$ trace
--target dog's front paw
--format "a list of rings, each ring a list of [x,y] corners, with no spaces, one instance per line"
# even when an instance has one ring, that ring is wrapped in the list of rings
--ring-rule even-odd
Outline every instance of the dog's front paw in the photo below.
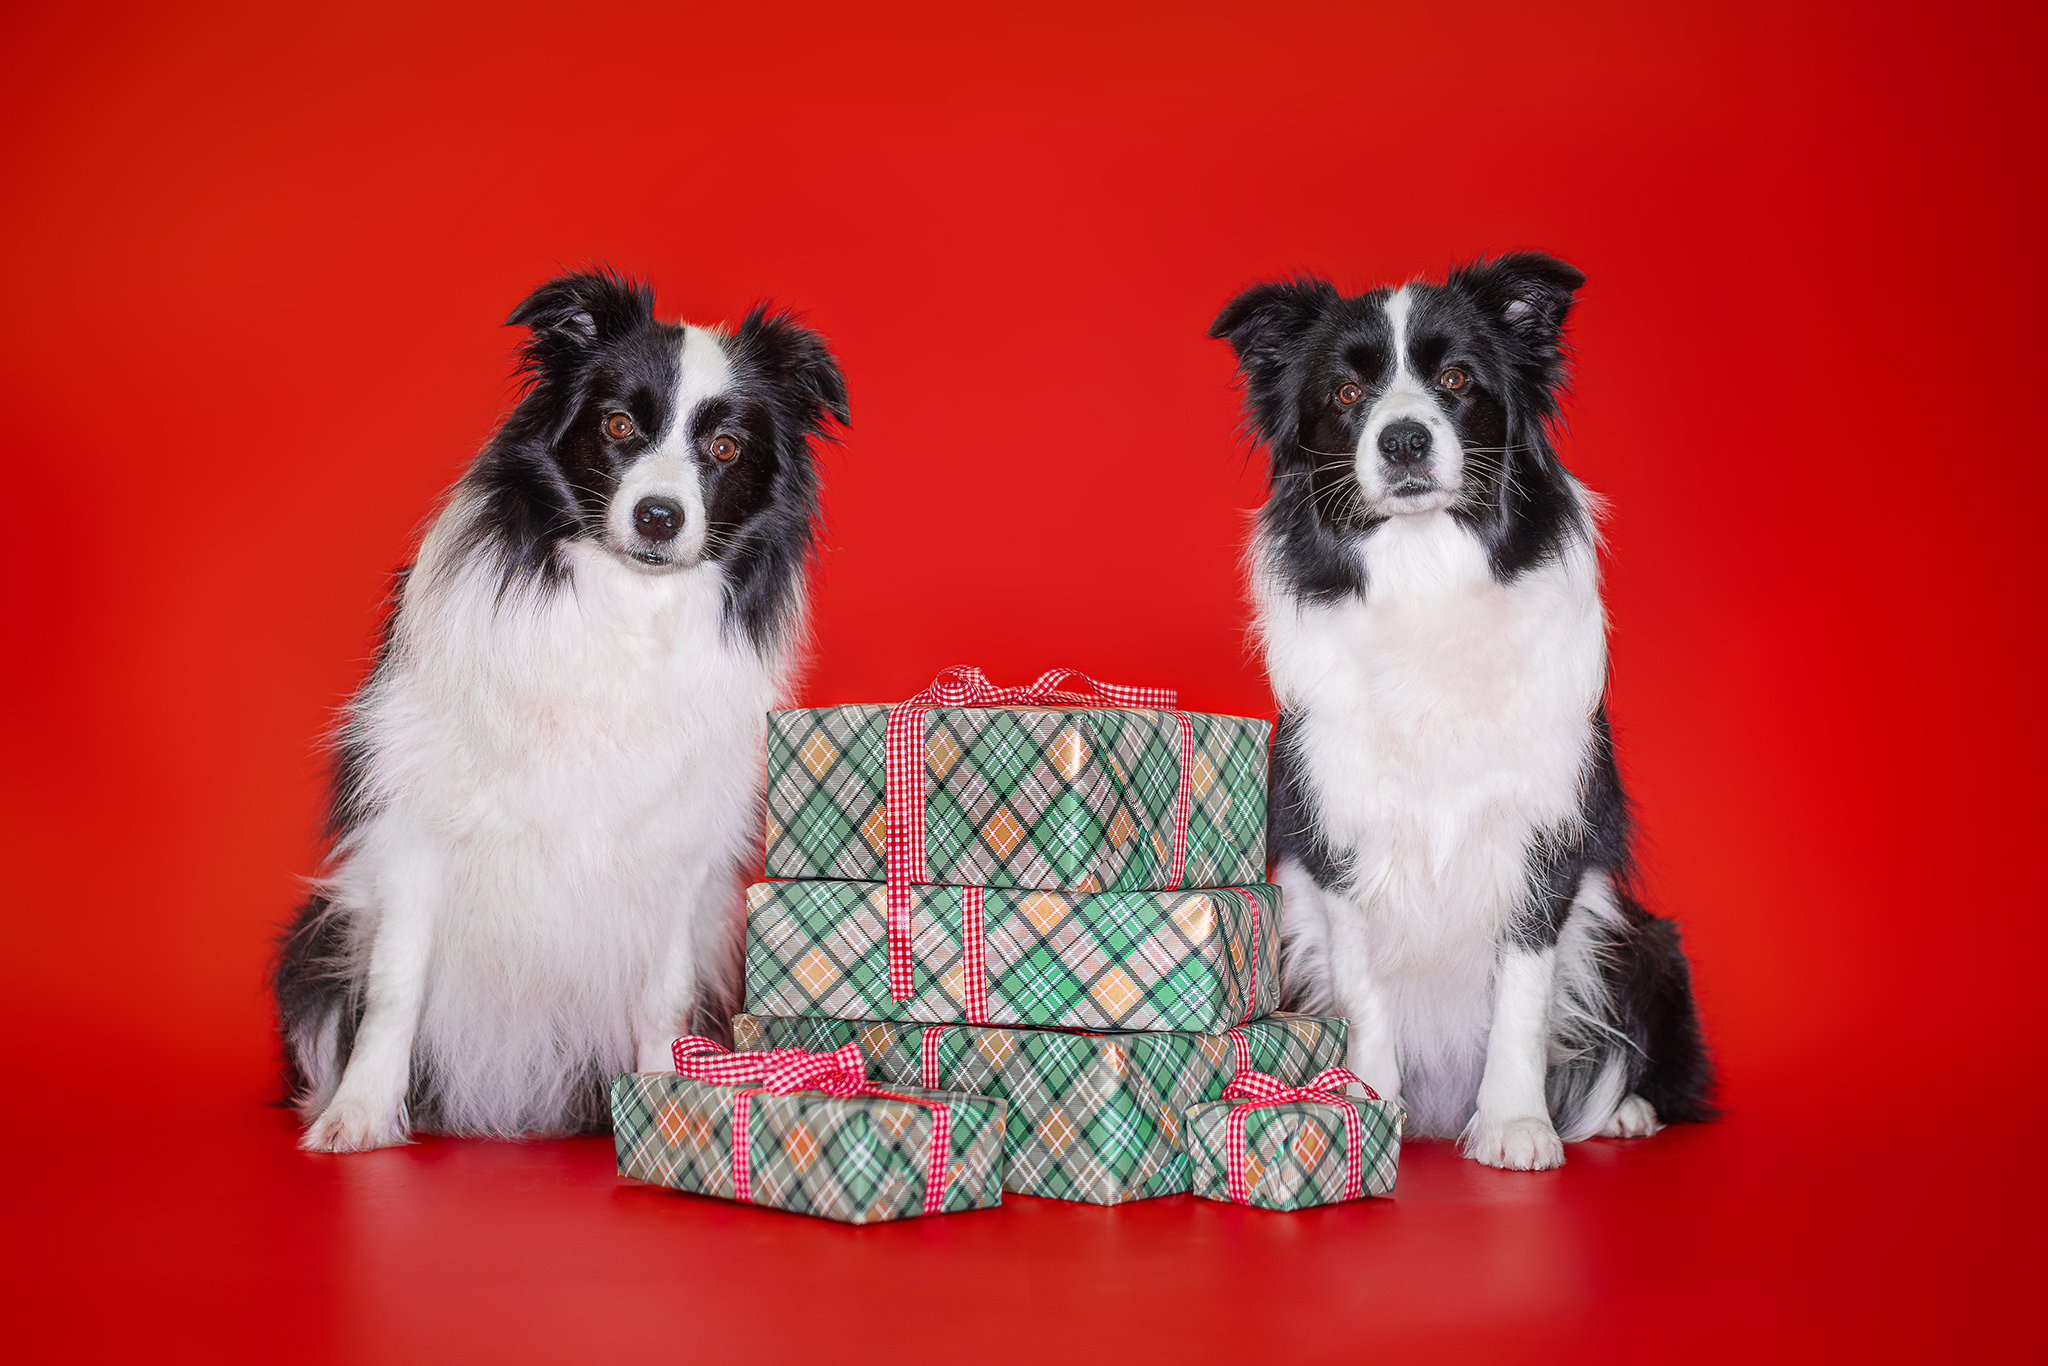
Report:
[[[404,1120],[398,1109],[375,1105],[347,1097],[338,1097],[301,1135],[300,1148],[317,1152],[356,1152],[403,1144],[410,1141]]]
[[[1629,1138],[1648,1136],[1657,1132],[1662,1126],[1651,1104],[1639,1095],[1631,1094],[1623,1099],[1607,1122],[1599,1131],[1599,1136]]]
[[[1503,1169],[1529,1171],[1554,1169],[1564,1164],[1563,1144],[1550,1120],[1543,1117],[1514,1117],[1495,1119],[1477,1114],[1461,1136],[1461,1148],[1465,1155],[1485,1165]]]

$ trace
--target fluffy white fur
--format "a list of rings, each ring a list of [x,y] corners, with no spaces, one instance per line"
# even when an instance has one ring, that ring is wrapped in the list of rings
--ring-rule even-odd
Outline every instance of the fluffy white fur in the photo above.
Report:
[[[349,950],[368,965],[367,1007],[345,1074],[310,1077],[305,1147],[339,1152],[404,1141],[409,1070],[415,1060],[433,1070],[451,1128],[508,1135],[558,1126],[570,1088],[589,1069],[659,1068],[701,994],[736,973],[737,874],[756,833],[765,714],[783,694],[792,660],[765,656],[723,624],[724,570],[681,546],[683,567],[653,572],[589,541],[568,542],[569,581],[550,593],[516,589],[500,602],[496,565],[459,552],[474,509],[459,488],[426,537],[403,594],[390,664],[352,710],[371,751],[371,815],[340,846],[325,892],[358,929]],[[680,498],[700,539],[704,504],[687,450],[643,459],[616,507],[655,491]],[[723,357],[714,339],[690,336],[676,411],[685,413],[724,383]]]

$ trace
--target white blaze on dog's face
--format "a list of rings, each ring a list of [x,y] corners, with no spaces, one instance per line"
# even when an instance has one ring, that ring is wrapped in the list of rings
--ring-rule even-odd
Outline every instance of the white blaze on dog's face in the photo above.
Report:
[[[655,570],[694,565],[703,557],[710,525],[706,467],[730,466],[739,457],[745,434],[718,420],[726,408],[733,370],[719,336],[703,328],[684,325],[676,342],[673,389],[659,411],[647,416],[659,425],[635,449],[618,451],[617,484],[606,504],[603,538],[608,547],[636,563]],[[612,432],[626,429],[616,420],[623,415],[638,428],[631,414],[606,413]],[[625,443],[610,441],[615,450]]]
[[[1437,511],[1449,505],[1459,493],[1463,473],[1462,440],[1452,421],[1457,388],[1470,383],[1469,371],[1438,358],[1429,375],[1419,371],[1425,360],[1410,340],[1417,302],[1412,286],[1385,295],[1381,307],[1384,344],[1354,352],[1374,373],[1338,385],[1337,400],[1343,408],[1367,404],[1354,453],[1354,475],[1370,509],[1387,514],[1410,515]]]

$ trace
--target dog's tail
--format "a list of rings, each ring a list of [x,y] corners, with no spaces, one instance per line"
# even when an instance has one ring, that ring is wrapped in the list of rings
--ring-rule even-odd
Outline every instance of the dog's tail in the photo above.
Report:
[[[1675,924],[1647,912],[1620,879],[1592,872],[1559,935],[1547,1086],[1549,1105],[1560,1134],[1570,1142],[1598,1134],[1624,1098],[1633,1093],[1650,1103],[1661,1121],[1703,1121],[1716,1117],[1713,1068],[1698,1021],[1689,968]]]
[[[1649,1102],[1661,1121],[1707,1121],[1719,1116],[1714,1069],[1698,1018],[1689,965],[1676,924],[1646,911],[1623,887],[1615,890],[1623,915],[1625,940],[1608,964],[1626,1032],[1639,1044],[1629,1088]]]
[[[362,999],[349,960],[344,912],[318,891],[302,905],[278,935],[271,979],[278,1016],[286,1094],[281,1100],[310,1115],[319,1113],[340,1083],[362,1014]]]

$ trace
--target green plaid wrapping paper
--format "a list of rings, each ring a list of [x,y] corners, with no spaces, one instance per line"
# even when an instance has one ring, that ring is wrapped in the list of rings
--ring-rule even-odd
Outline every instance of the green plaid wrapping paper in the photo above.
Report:
[[[984,903],[988,1023],[1098,1030],[1187,1030],[1214,1033],[1277,1008],[1280,890],[1270,884],[1239,889],[1096,893],[989,888]],[[889,992],[885,888],[881,882],[784,881],[754,884],[747,892],[745,1011],[755,1014],[956,1023],[967,1021],[959,888],[918,885],[912,913],[912,995],[899,1003]],[[1257,964],[1252,963],[1253,918],[1238,890],[1260,903]]]
[[[925,1163],[931,1135],[932,1112],[908,1102],[880,1097],[839,1098],[813,1090],[782,1095],[756,1093],[749,1122],[754,1204],[860,1224],[922,1214],[925,1206]],[[668,1073],[625,1073],[612,1083],[612,1113],[619,1175],[732,1200],[730,1100],[739,1087],[721,1086]],[[1000,1205],[1006,1102],[979,1096],[903,1089],[907,1094],[928,1095],[951,1104],[952,1128],[944,1212]]]
[[[1227,1035],[1184,1032],[1090,1034],[946,1025],[935,1042],[941,1086],[1006,1099],[1006,1192],[1111,1205],[1190,1190],[1189,1163],[1181,1141],[1182,1114],[1190,1105],[1219,1096],[1237,1072],[1236,1050]],[[736,1051],[791,1047],[819,1053],[858,1041],[871,1079],[894,1085],[921,1085],[923,1024],[742,1015],[732,1020]],[[1242,1026],[1250,1066],[1296,1085],[1343,1061],[1348,1025],[1342,1018],[1278,1014]]]
[[[930,882],[937,884],[1103,891],[1162,889],[1171,868],[1180,735],[1172,712],[1137,709],[938,708],[926,717],[926,848]],[[770,878],[884,879],[886,828],[884,782],[887,706],[872,704],[769,713],[764,871]],[[1269,722],[1189,712],[1195,741],[1185,887],[1241,886],[1264,878]]]
[[[1342,1201],[1346,1182],[1346,1130],[1343,1115],[1332,1105],[1298,1102],[1254,1108],[1246,1115],[1246,1179],[1252,1206],[1273,1210],[1294,1210]],[[1225,1145],[1225,1122],[1236,1101],[1217,1101],[1191,1106],[1185,1113],[1186,1143],[1192,1170],[1192,1191],[1197,1195],[1228,1202]],[[1385,1195],[1394,1188],[1404,1114],[1397,1104],[1353,1096],[1363,1122],[1364,1195]]]

